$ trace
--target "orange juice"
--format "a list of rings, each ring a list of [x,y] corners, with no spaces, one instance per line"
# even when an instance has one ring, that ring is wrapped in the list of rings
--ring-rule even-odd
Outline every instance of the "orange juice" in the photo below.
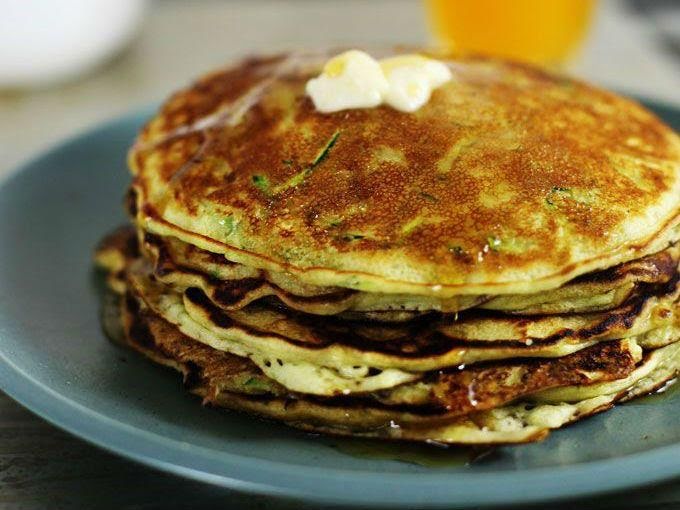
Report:
[[[593,8],[594,0],[425,0],[436,37],[443,44],[457,51],[476,54],[493,55],[546,64],[557,64],[563,62],[577,47],[585,35]]]

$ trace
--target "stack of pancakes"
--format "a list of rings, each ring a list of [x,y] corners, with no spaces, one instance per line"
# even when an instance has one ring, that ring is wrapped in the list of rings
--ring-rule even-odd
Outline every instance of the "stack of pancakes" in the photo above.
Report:
[[[320,114],[303,91],[307,80],[318,74],[325,58],[312,54],[254,58],[208,76],[170,98],[138,136],[129,157],[133,177],[127,202],[133,225],[114,232],[102,242],[95,256],[116,295],[126,343],[156,361],[182,371],[187,388],[208,403],[279,420],[305,430],[344,435],[463,444],[521,443],[543,438],[554,429],[666,385],[680,370],[679,266],[680,248],[680,138],[639,104],[579,82],[523,65],[486,59],[446,60],[455,76],[418,111],[408,114],[384,107]]]

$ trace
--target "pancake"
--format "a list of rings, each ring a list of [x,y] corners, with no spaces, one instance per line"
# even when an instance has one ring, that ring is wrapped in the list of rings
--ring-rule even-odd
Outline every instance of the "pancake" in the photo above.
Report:
[[[110,289],[120,294],[124,293],[127,287],[126,278],[126,271],[128,266],[141,255],[139,247],[134,231],[130,226],[125,225],[116,229],[103,238],[97,245],[95,249],[95,262],[97,266],[105,271],[107,284]]]
[[[267,376],[293,391],[319,395],[353,394],[390,388],[420,379],[424,372],[491,360],[514,358],[558,357],[567,355],[601,342],[627,336],[644,347],[646,335],[666,326],[678,327],[677,313],[659,314],[659,310],[677,310],[677,306],[653,296],[644,303],[621,310],[619,316],[608,315],[584,324],[582,329],[566,330],[559,328],[559,337],[536,342],[491,340],[467,342],[445,336],[430,327],[420,332],[410,326],[363,324],[326,323],[312,327],[269,308],[251,308],[230,314],[211,307],[210,303],[196,288],[184,296],[165,290],[164,286],[154,281],[142,269],[133,267],[130,276],[131,291],[159,316],[176,326],[184,334],[215,349],[251,359]],[[677,340],[677,327],[669,340]],[[677,289],[671,297],[677,301]],[[459,327],[456,323],[445,328]],[[551,319],[565,319],[559,315]],[[573,317],[569,324],[577,324]]]
[[[636,297],[615,310],[596,313],[523,317],[471,310],[456,317],[445,316],[400,324],[377,323],[370,321],[350,321],[340,318],[318,318],[265,304],[251,305],[242,310],[227,312],[217,307],[197,288],[191,288],[183,295],[168,288],[151,273],[148,264],[129,241],[123,242],[125,231],[118,231],[101,248],[100,263],[109,263],[110,273],[121,274],[120,261],[125,260],[131,291],[156,313],[179,328],[185,334],[216,349],[249,358],[271,378],[291,390],[323,395],[372,391],[389,388],[420,379],[424,372],[497,359],[565,356],[600,342],[615,339],[630,338],[643,347],[660,346],[675,339],[680,325],[678,301],[678,277]]]
[[[442,300],[438,297],[371,293],[336,287],[323,287],[308,285],[285,273],[255,269],[228,261],[223,257],[171,238],[162,238],[145,234],[142,245],[154,264],[154,272],[157,278],[179,290],[185,290],[190,287],[197,287],[203,290],[215,304],[226,310],[237,310],[263,297],[274,296],[290,308],[308,313],[323,315],[333,315],[344,312],[379,312],[385,320],[386,312],[405,312],[404,317],[408,320],[416,315],[407,312],[434,311],[456,312],[479,304],[486,300],[486,296],[458,296]]]
[[[378,293],[438,296],[533,293],[558,287],[578,276],[658,252],[680,237],[680,140],[676,134],[640,105],[586,84],[525,65],[486,59],[446,59],[454,78],[433,92],[430,101],[415,113],[403,113],[384,106],[325,114],[316,111],[303,89],[307,80],[318,73],[326,56],[294,55],[251,59],[207,76],[172,97],[143,130],[129,155],[139,227],[154,234],[175,237],[249,267],[291,274],[307,285],[339,287]]]
[[[288,393],[274,382],[267,380],[255,366],[244,358],[215,351],[188,338],[128,295],[122,308],[126,343],[155,361],[182,371],[186,388],[204,398],[204,403],[252,412],[307,430],[346,435],[407,440],[427,439],[456,444],[489,444],[526,442],[544,438],[550,428],[556,428],[604,409],[616,401],[659,386],[675,374],[680,366],[680,342],[649,353],[637,368],[624,343],[613,343],[586,356],[571,357],[560,368],[554,362],[552,374],[546,363],[487,367],[474,374],[469,373],[460,381],[460,372],[450,374],[439,383],[447,388],[445,414],[435,415],[413,406],[383,406],[352,400],[315,401],[304,395]],[[561,386],[555,390],[582,396],[570,403],[548,404],[531,404],[549,399],[551,390],[535,392],[537,386]],[[567,386],[573,379],[591,381],[596,372],[610,381],[597,384]],[[488,407],[508,402],[521,396],[531,399],[525,403],[496,407],[491,411],[483,411]],[[465,385],[466,398],[461,398],[461,382]],[[468,393],[471,388],[476,389],[471,398]],[[406,386],[399,389],[404,394]]]
[[[406,312],[456,312],[477,306],[482,308],[524,315],[585,312],[611,309],[621,304],[638,290],[641,284],[666,283],[676,274],[680,259],[680,245],[674,245],[658,253],[602,271],[582,276],[558,289],[525,295],[489,296],[458,296],[446,299],[436,297],[371,293],[333,287],[320,287],[305,285],[289,275],[252,268],[231,262],[220,256],[174,239],[143,234],[141,244],[154,266],[154,274],[161,281],[180,291],[193,287],[199,288],[218,306],[226,310],[238,310],[259,299],[269,296],[275,297],[290,308],[312,314],[331,315],[347,312],[345,316],[358,316],[358,312],[369,312],[383,320],[394,320],[394,312],[403,312],[398,317],[410,319],[418,315]]]
[[[358,365],[380,369],[393,368],[409,371],[425,371],[489,360],[516,357],[555,357],[567,354],[601,341],[644,334],[660,327],[678,324],[677,282],[658,296],[651,295],[628,304],[615,312],[577,316],[547,316],[531,320],[512,316],[491,318],[475,316],[452,322],[446,318],[439,321],[428,320],[402,325],[392,325],[324,320],[320,321],[268,307],[254,307],[230,313],[218,309],[196,288],[183,295],[166,292],[164,287],[146,276],[142,268],[131,277],[132,287],[153,310],[191,337],[222,350],[245,349],[287,361],[308,362],[316,365],[340,369]]]
[[[229,262],[222,257],[174,239],[164,239],[140,233],[142,250],[152,262],[154,278],[181,292],[193,287],[201,289],[216,306],[228,311],[238,310],[264,297],[276,296],[286,307],[308,313],[330,314],[333,307],[342,318],[369,319],[384,321],[411,319],[421,314],[410,314],[409,305],[398,299],[394,302],[385,299],[385,308],[394,308],[398,310],[373,309],[370,313],[345,313],[347,303],[359,294],[369,294],[353,291],[347,292],[337,288],[313,288],[300,289],[295,282],[283,288],[281,276]],[[531,295],[462,297],[472,299],[465,308],[476,307],[520,315],[559,314],[607,310],[621,305],[635,296],[645,292],[654,284],[667,284],[677,275],[680,258],[680,245],[674,245],[661,252],[602,271],[584,275],[558,289]],[[139,256],[139,248],[136,243],[134,230],[129,226],[118,229],[102,241],[98,249],[98,262],[115,278],[125,266],[127,260]],[[442,311],[436,306],[430,311],[425,305],[418,312]],[[429,300],[434,305],[435,299],[416,296],[419,301]],[[404,314],[396,317],[389,313]]]
[[[448,418],[490,408],[545,389],[576,384],[589,384],[623,378],[630,375],[641,358],[642,349],[632,340],[621,340],[598,345],[558,360],[530,360],[489,364],[464,370],[456,367],[451,370],[434,372],[415,384],[402,384],[395,388],[375,393],[355,394],[348,400],[343,396],[329,400],[337,405],[346,400],[354,405],[362,398],[371,407],[370,400],[402,409],[428,410],[426,420]],[[179,329],[161,318],[131,294],[127,293],[122,304],[122,314],[127,334],[132,336],[138,344],[143,343],[161,350],[172,356],[202,367],[201,373],[212,381],[213,386],[237,392],[290,396],[296,398],[303,396],[269,378],[253,363],[246,358],[222,352],[218,353],[181,333]],[[234,367],[239,367],[234,379]]]

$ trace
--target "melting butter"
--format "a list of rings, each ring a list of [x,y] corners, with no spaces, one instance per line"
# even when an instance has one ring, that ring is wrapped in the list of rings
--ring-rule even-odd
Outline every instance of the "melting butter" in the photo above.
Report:
[[[429,101],[432,91],[452,79],[452,74],[449,68],[441,62],[418,55],[405,55],[385,59],[380,62],[381,68],[387,79],[389,86],[388,90],[384,97],[384,102],[398,110],[406,112],[413,112]]]
[[[396,56],[378,61],[366,53],[358,50],[351,50],[330,59],[324,67],[321,75],[308,81],[306,91],[311,98],[317,110],[326,113],[355,108],[369,108],[384,104],[405,112],[413,112],[428,102],[433,90],[452,79],[452,73],[444,63],[416,54]]]
[[[389,87],[387,80],[378,62],[365,52],[354,50],[350,50],[331,59],[326,63],[320,76],[307,82],[306,89],[307,93],[312,99],[316,109],[324,113],[328,113],[347,109],[376,107],[381,103]]]

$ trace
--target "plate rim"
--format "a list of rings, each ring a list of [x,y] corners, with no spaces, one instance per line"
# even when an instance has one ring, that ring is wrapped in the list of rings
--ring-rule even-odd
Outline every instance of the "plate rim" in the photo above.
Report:
[[[292,465],[284,462],[253,458],[231,453],[220,453],[220,459],[232,462],[228,470],[218,473],[204,465],[211,461],[208,448],[197,447],[189,462],[182,464],[187,458],[185,443],[144,430],[93,410],[44,385],[17,367],[5,353],[0,350],[0,389],[17,402],[52,424],[92,444],[129,459],[166,472],[230,489],[256,494],[293,498],[310,502],[356,506],[388,506],[395,507],[460,508],[470,505],[505,505],[563,500],[634,488],[680,477],[680,442],[628,455],[566,465],[515,471],[476,473],[459,472],[452,476],[450,472],[412,473],[383,473],[372,471],[331,469],[319,470],[310,466]],[[25,172],[70,146],[80,144],[83,138],[98,135],[144,118],[156,105],[152,105],[131,110],[108,121],[91,126],[53,144],[8,172],[0,182],[0,197],[11,183]],[[634,97],[653,109],[668,110],[680,116],[680,107],[652,99]],[[532,490],[527,492],[525,482],[532,481]],[[628,475],[636,471],[636,478],[631,481]],[[494,491],[487,490],[491,483]]]

